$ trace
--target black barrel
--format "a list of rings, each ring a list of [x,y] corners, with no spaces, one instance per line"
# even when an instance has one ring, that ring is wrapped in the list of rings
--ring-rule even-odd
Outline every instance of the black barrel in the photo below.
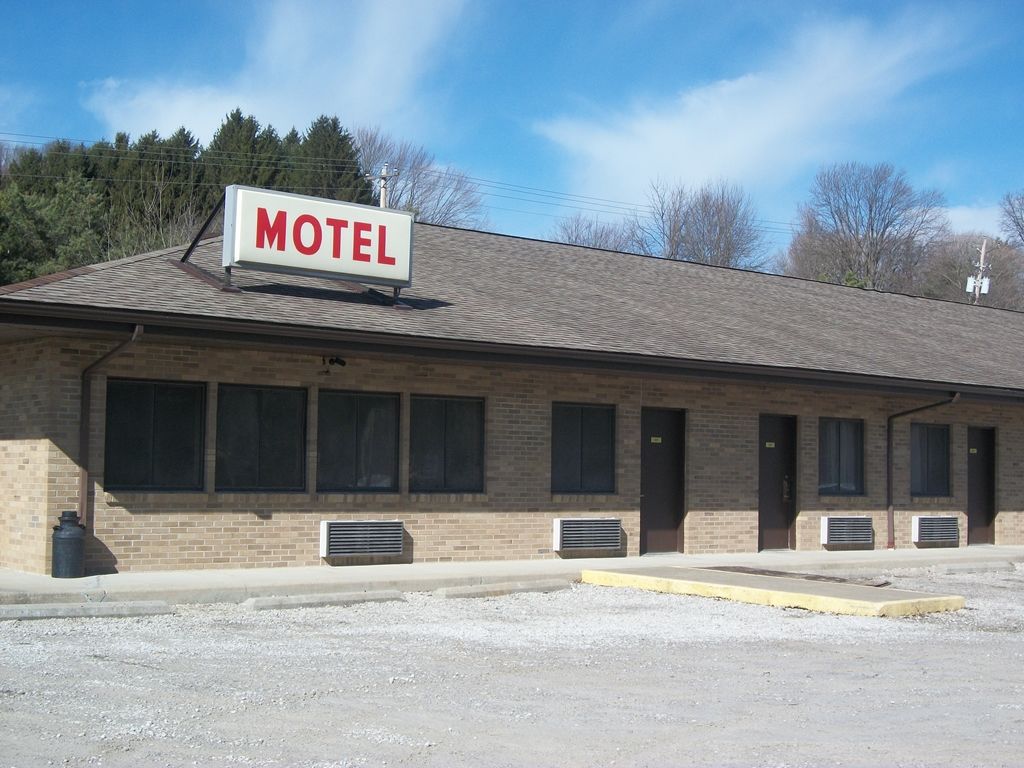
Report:
[[[84,576],[84,553],[86,532],[84,526],[80,524],[77,513],[72,510],[61,512],[60,525],[54,526],[52,537],[52,577],[57,578],[78,578]]]

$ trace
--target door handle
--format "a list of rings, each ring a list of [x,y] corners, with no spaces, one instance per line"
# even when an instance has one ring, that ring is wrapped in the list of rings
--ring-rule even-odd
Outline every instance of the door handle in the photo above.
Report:
[[[785,475],[783,479],[782,488],[782,495],[783,501],[790,501],[792,497],[791,494],[791,481],[789,476]]]

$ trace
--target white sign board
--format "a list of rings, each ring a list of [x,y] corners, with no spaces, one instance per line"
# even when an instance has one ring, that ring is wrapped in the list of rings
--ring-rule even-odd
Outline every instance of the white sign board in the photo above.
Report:
[[[412,213],[233,185],[226,188],[223,267],[238,267],[275,272],[306,274],[407,288],[411,283],[412,231]]]

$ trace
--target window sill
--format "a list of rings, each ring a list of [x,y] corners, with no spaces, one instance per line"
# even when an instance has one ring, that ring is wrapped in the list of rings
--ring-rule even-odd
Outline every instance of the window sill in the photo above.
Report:
[[[253,488],[249,489],[215,489],[209,494],[212,496],[253,496],[276,495],[310,495],[308,491],[304,489],[270,489]]]
[[[411,491],[409,494],[409,501],[413,503],[420,502],[436,503],[442,501],[449,503],[486,503],[488,500],[488,494],[479,492],[458,492],[436,491]]]
[[[551,499],[553,503],[599,503],[618,499],[619,495],[614,492],[606,492],[602,493],[551,493]]]
[[[115,487],[113,488],[104,488],[104,492],[108,495],[147,494],[190,494],[205,495],[206,491],[202,488],[171,488],[149,487]]]
[[[175,501],[181,503],[198,502],[206,502],[211,495],[201,490],[169,490],[147,489],[113,489],[103,491],[103,500],[109,505],[118,505],[126,502],[146,500],[154,498],[164,498],[173,497]]]
[[[396,502],[401,500],[401,494],[395,490],[386,491],[318,491],[315,495],[315,500],[321,502],[332,503],[368,501],[379,502]]]

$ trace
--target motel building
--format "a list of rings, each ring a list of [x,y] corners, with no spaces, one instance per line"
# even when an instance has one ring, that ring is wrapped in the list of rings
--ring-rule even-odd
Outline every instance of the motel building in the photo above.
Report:
[[[1024,544],[1024,314],[742,271],[423,224],[400,212],[230,186],[226,192],[225,237],[72,270],[0,288],[0,567],[49,573],[52,528],[64,510],[76,510],[86,528],[86,573],[156,570],[617,555]]]

